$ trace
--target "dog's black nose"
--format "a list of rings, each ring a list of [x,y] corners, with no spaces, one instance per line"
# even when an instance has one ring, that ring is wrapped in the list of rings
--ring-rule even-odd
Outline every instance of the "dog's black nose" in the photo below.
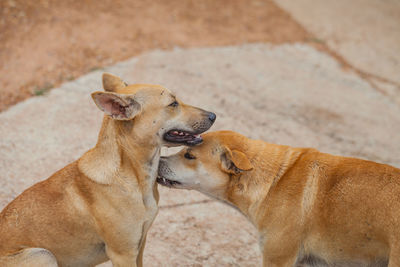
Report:
[[[216,114],[215,114],[211,112],[209,114],[209,120],[213,122],[216,120]]]

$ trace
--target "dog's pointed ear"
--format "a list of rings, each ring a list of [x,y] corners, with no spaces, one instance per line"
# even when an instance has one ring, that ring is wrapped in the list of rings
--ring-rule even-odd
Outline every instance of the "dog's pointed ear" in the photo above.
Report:
[[[140,113],[141,109],[141,105],[136,101],[132,95],[128,95],[120,94],[109,92],[101,92],[100,91],[92,93],[92,97],[95,103],[99,109],[103,111],[107,115],[108,115],[114,119],[119,120],[130,120]]]
[[[127,86],[127,84],[120,78],[114,75],[108,73],[104,73],[102,77],[102,81],[104,90],[108,92],[115,92],[119,89],[121,89]]]
[[[221,169],[226,172],[228,173],[237,174],[243,171],[248,171],[253,169],[253,166],[248,158],[243,152],[236,150],[231,150],[227,147],[225,146],[221,155]]]

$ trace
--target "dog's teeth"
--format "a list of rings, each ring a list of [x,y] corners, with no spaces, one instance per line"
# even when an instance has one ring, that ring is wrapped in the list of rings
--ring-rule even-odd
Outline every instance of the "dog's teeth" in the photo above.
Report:
[[[166,179],[164,178],[162,178],[163,182],[166,183]]]
[[[182,136],[185,134],[183,132],[179,132],[179,135]]]
[[[172,134],[177,135],[180,133],[177,131],[173,131]]]

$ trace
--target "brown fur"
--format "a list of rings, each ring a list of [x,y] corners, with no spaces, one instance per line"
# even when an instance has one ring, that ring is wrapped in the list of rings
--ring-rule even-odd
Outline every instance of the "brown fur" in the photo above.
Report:
[[[237,208],[254,224],[258,231],[264,266],[293,266],[300,263],[314,263],[319,265],[352,266],[400,266],[400,170],[391,166],[354,158],[329,155],[310,148],[296,148],[272,144],[257,140],[252,140],[233,132],[223,131],[205,134],[203,144],[197,147],[185,149],[176,155],[160,159],[159,176],[180,183],[173,186],[177,188],[195,189],[229,204]],[[246,156],[245,160],[241,155],[238,159],[232,155],[240,153]]]
[[[178,106],[169,105],[177,99],[166,89],[157,85],[127,85],[119,78],[106,73],[103,77],[103,85],[106,92],[94,92],[93,98],[99,108],[106,113],[96,146],[87,152],[78,160],[70,164],[47,179],[29,188],[8,205],[0,214],[0,266],[33,266],[47,261],[49,265],[72,266],[93,266],[110,259],[114,266],[141,266],[146,234],[158,211],[158,194],[156,180],[161,145],[174,145],[163,140],[163,134],[168,130],[178,128],[200,132],[207,130],[213,124],[209,120],[209,112],[178,102]]]

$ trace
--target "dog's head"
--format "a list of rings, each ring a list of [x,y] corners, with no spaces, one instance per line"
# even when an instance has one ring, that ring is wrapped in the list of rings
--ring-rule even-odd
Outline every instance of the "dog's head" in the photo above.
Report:
[[[237,177],[241,174],[252,170],[253,166],[248,157],[237,144],[246,139],[246,137],[229,131],[210,132],[203,136],[204,141],[201,145],[190,148],[186,148],[174,155],[167,157],[162,157],[160,160],[157,182],[162,185],[175,188],[194,189],[217,198],[222,198],[230,186],[232,182],[233,177]]]
[[[105,73],[103,76],[103,85],[105,92],[93,92],[92,97],[97,106],[107,115],[116,121],[120,121],[126,125],[125,129],[134,124],[136,138],[146,137],[149,143],[156,139],[157,144],[170,146],[179,145],[195,145],[201,143],[202,139],[199,135],[210,128],[216,119],[216,114],[183,103],[174,96],[169,90],[158,85],[139,84],[129,85],[123,82],[120,78],[110,74]]]

